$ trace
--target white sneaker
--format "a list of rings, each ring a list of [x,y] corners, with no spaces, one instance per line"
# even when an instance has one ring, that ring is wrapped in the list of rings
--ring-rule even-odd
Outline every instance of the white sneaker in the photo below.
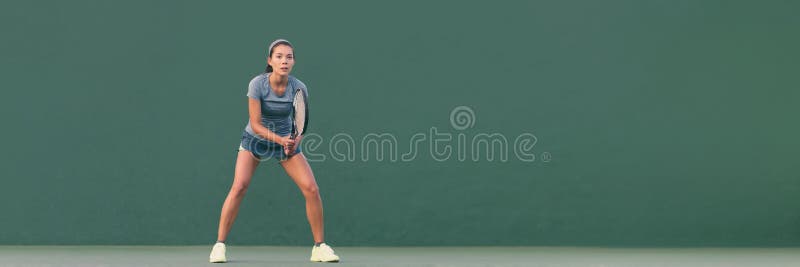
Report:
[[[336,255],[331,247],[324,243],[323,243],[318,246],[314,246],[312,249],[312,253],[309,261],[316,262],[338,262],[340,257]]]
[[[226,247],[224,243],[219,242],[214,245],[208,260],[212,263],[222,263],[226,262]]]

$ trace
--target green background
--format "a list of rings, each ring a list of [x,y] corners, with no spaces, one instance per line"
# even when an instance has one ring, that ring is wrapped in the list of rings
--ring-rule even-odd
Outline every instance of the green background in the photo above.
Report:
[[[266,44],[279,37],[294,42],[297,63],[293,74],[310,86],[312,131],[324,140],[318,154],[330,154],[328,141],[336,134],[346,134],[358,140],[370,133],[388,133],[397,137],[401,153],[408,150],[411,136],[433,128],[454,134],[500,133],[511,140],[524,132],[536,135],[535,162],[522,162],[511,153],[508,161],[433,160],[426,142],[413,161],[366,160],[338,161],[330,158],[312,163],[324,199],[327,240],[334,245],[370,245],[793,246],[800,244],[800,192],[798,92],[800,5],[793,1],[542,1],[471,4],[466,2],[280,1],[6,1],[0,4],[2,147],[0,162],[0,244],[209,244],[215,240],[221,204],[231,184],[237,144],[247,120],[246,93],[248,81],[264,69]],[[274,160],[259,166],[228,242],[235,244],[306,245],[312,241],[300,192]],[[450,125],[450,112],[458,105],[474,110],[474,127],[458,131]]]

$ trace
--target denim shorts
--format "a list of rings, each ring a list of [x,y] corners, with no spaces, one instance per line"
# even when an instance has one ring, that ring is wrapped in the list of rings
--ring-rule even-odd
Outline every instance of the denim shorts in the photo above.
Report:
[[[273,142],[255,137],[246,131],[243,131],[242,139],[239,146],[238,151],[246,150],[250,152],[253,156],[259,160],[267,160],[270,158],[274,158],[280,161],[285,160],[289,158],[284,151],[283,146]],[[294,154],[297,154],[301,152],[300,146],[296,146]]]

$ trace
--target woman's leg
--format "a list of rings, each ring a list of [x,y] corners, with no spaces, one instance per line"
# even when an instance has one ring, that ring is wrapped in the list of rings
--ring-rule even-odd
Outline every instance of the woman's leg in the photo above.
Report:
[[[223,205],[219,224],[217,241],[224,242],[238,213],[241,202],[246,192],[259,161],[247,150],[241,150],[238,154],[236,164],[233,184]]]
[[[299,153],[280,163],[287,173],[295,182],[301,191],[305,198],[307,216],[315,243],[324,242],[323,210],[322,203],[315,178],[311,169],[306,159],[302,153]]]

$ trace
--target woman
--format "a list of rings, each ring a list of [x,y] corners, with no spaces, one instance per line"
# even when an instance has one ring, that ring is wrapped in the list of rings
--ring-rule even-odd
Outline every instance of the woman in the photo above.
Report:
[[[292,45],[287,40],[279,39],[269,45],[266,71],[251,80],[248,89],[249,122],[244,131],[237,158],[233,184],[223,205],[219,225],[217,242],[214,246],[210,255],[210,262],[226,262],[225,241],[238,212],[239,207],[250,182],[255,169],[260,161],[272,158],[277,159],[302,192],[306,201],[306,212],[315,243],[313,247],[310,260],[317,262],[338,262],[339,258],[330,247],[324,243],[323,208],[314,175],[306,159],[300,149],[301,135],[294,139],[289,138],[291,127],[290,113],[295,90],[300,89],[307,92],[306,86],[299,80],[289,75],[295,62]]]

